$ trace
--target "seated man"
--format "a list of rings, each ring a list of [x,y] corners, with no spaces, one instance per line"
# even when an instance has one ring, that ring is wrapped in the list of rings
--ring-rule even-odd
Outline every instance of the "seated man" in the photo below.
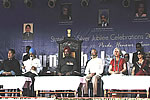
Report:
[[[71,56],[71,51],[69,47],[65,47],[64,50],[64,55],[65,57],[61,60],[57,69],[58,73],[59,76],[63,76],[64,75],[65,76],[74,75],[75,72],[77,72],[77,64],[76,59]]]
[[[77,69],[77,64],[76,59],[71,56],[71,51],[70,46],[69,48],[68,46],[64,48],[64,57],[59,63],[57,70],[57,74],[60,76],[68,76],[75,75],[77,71],[78,74]],[[71,97],[75,95],[72,94],[68,94],[70,95],[66,94],[63,94],[63,97],[66,97],[67,95]],[[59,93],[57,96],[61,96]],[[60,92],[65,92],[63,91],[57,91]]]
[[[121,57],[121,50],[119,48],[115,48],[113,52],[113,53],[115,57],[115,58],[111,60],[109,68],[109,73],[112,74],[124,74],[126,71],[126,64],[124,59],[122,58]]]
[[[0,75],[4,76],[8,76],[21,75],[20,64],[18,60],[16,59],[15,58],[15,50],[13,49],[9,49],[8,54],[8,58],[7,59],[3,61],[2,65],[0,67]],[[11,90],[7,90],[10,92],[12,92],[12,89],[9,89]],[[4,94],[1,95],[4,96]]]
[[[31,88],[28,88],[29,91],[26,91],[30,94],[26,94],[24,95],[31,96],[35,96],[34,91],[34,83],[35,79],[34,78],[37,74],[38,76],[38,74],[42,69],[42,67],[39,59],[37,57],[36,59],[36,54],[35,56],[36,52],[32,47],[29,51],[30,57],[31,58],[23,62],[24,67],[23,65],[22,70],[22,71],[24,75],[24,76],[29,77],[30,77],[32,81]],[[30,91],[31,93],[32,94],[29,93]]]
[[[16,59],[15,58],[15,50],[11,49],[9,49],[8,54],[8,58],[5,60],[3,62],[0,69],[0,75],[6,76],[11,75],[21,75],[20,64],[18,60]]]
[[[84,96],[88,96],[88,84],[90,80],[92,81],[93,85],[93,95],[96,96],[97,96],[97,83],[99,79],[101,84],[101,76],[103,72],[104,66],[104,61],[102,59],[98,58],[96,49],[92,49],[91,52],[91,60],[88,61],[87,66],[85,70],[86,77],[85,81],[86,79],[86,82],[84,90]]]

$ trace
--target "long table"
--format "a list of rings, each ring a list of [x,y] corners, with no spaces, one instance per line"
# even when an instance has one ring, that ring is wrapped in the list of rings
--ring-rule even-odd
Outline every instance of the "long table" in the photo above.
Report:
[[[81,82],[82,84],[82,77],[76,76],[38,76],[40,77],[35,77],[34,89],[35,91],[42,90],[53,90],[51,91],[60,90],[72,90],[75,91],[71,93],[77,94],[76,93],[78,88],[80,84]],[[38,93],[37,94],[38,96]]]
[[[105,91],[105,92],[104,92],[106,96],[106,92],[107,93],[106,90],[111,90],[115,89],[122,90],[146,90],[147,92],[147,97],[149,93],[150,81],[150,76],[131,76],[115,75],[111,75],[109,76],[103,76],[102,79],[104,83],[103,87]]]
[[[37,90],[77,90],[79,86],[79,85],[81,82],[81,77],[77,76],[38,76],[40,77],[35,77],[34,89]]]
[[[1,77],[0,78],[0,85],[3,86],[3,89],[18,89],[18,87],[21,91],[22,89],[22,88],[26,80],[26,77],[22,76],[5,76],[7,77],[3,76]]]
[[[15,89],[19,89],[21,91],[17,92],[3,92],[1,91],[0,93],[20,93],[20,96],[22,96],[22,89],[26,80],[27,77],[21,76],[0,76],[0,82],[1,90]]]
[[[36,76],[35,78],[34,89],[35,91],[40,90],[72,90],[77,91],[78,88],[82,80],[82,77],[76,76]],[[24,85],[25,81],[29,80],[28,79],[28,77],[20,76],[1,76],[0,79],[0,83],[1,89],[17,89],[19,88],[22,92],[22,89]]]
[[[115,89],[122,90],[145,90],[147,91],[147,95],[149,94],[150,80],[150,76],[129,76],[115,75],[111,75],[109,76],[103,76],[102,79],[104,84],[103,85],[104,90],[111,90]],[[36,76],[35,79],[34,87],[35,91],[42,90],[72,90],[77,91],[78,87],[79,87],[80,83],[85,83],[83,77],[75,76]],[[3,89],[18,89],[18,87],[21,91],[24,84],[27,79],[27,77],[21,76],[10,76],[8,77],[0,77],[0,85],[4,86],[3,87]]]

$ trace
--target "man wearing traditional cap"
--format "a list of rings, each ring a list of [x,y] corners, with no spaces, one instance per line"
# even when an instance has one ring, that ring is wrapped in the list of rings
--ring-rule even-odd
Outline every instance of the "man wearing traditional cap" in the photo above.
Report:
[[[68,46],[64,48],[64,56],[65,56],[60,62],[58,68],[58,74],[59,76],[64,75],[66,76],[73,75],[74,72],[77,71],[77,64],[75,58],[74,59],[71,55],[71,51],[70,46],[69,48]]]
[[[37,75],[39,75],[37,74],[41,71],[39,70],[42,70],[41,64],[39,59],[38,58],[37,59],[35,55],[36,53],[36,52],[32,47],[29,51],[30,59],[27,60],[23,62],[24,66],[23,67],[23,71],[22,69],[23,73],[31,72]]]
[[[108,25],[108,19],[106,15],[105,17],[104,13],[102,16],[101,14],[101,26],[103,27],[107,27]]]
[[[34,78],[37,74],[38,76],[38,74],[42,69],[42,67],[39,59],[37,58],[36,57],[36,52],[32,47],[29,51],[30,57],[31,58],[23,62],[24,66],[22,67],[22,71],[24,75],[24,76],[29,77],[30,77],[32,81],[31,88],[31,90],[29,87],[29,92],[31,92],[31,95],[30,93],[26,95],[29,96],[35,96],[34,91],[34,83],[35,79]]]
[[[102,12],[99,17],[99,20],[98,25],[102,27],[107,27],[109,24],[109,18],[108,11],[102,11]]]

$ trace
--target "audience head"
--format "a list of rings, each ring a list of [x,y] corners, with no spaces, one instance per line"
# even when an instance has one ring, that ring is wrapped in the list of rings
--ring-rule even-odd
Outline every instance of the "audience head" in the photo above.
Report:
[[[91,57],[92,59],[97,57],[97,53],[98,54],[96,49],[92,49],[91,52]]]
[[[64,49],[64,53],[65,57],[68,56],[70,56],[71,52],[71,50],[69,46],[66,46]]]
[[[12,59],[15,55],[15,50],[13,49],[9,49],[8,54],[8,59]]]

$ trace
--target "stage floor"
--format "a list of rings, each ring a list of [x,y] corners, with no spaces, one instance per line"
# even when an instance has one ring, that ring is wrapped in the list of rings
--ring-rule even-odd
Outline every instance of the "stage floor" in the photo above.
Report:
[[[150,98],[128,98],[114,97],[50,97],[52,98],[46,97],[0,97],[0,100],[150,100]]]

